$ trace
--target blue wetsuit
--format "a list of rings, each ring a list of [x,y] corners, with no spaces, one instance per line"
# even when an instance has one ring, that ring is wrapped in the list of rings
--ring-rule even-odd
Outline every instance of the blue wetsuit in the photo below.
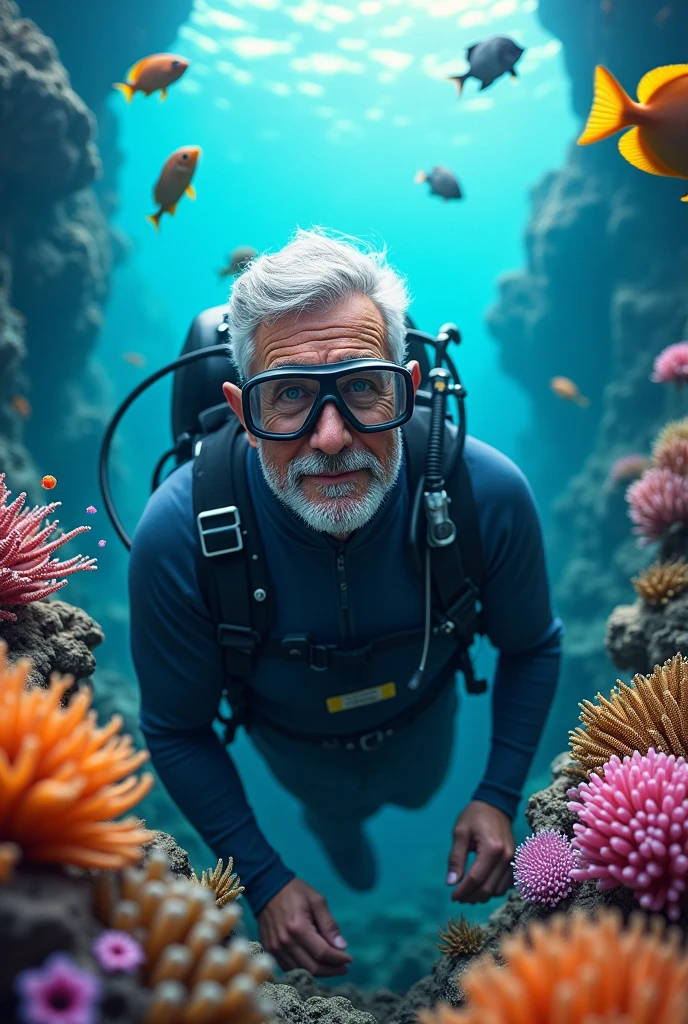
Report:
[[[255,914],[294,876],[262,835],[247,800],[236,767],[212,728],[224,682],[223,653],[197,583],[195,562],[199,543],[192,506],[192,462],[177,468],[150,498],[133,539],[129,573],[132,654],[141,690],[140,725],[158,773],[175,802],[218,857],[232,856]],[[486,634],[500,653],[493,688],[493,730],[488,766],[473,797],[493,805],[513,817],[555,691],[563,626],[552,614],[540,523],[529,485],[515,464],[494,449],[469,436],[464,449],[479,516],[485,572],[482,596]],[[272,582],[274,610],[270,638],[280,640],[287,634],[308,633],[314,642],[357,648],[384,634],[420,627],[423,622],[423,586],[410,561],[407,544],[410,499],[407,475],[403,472],[375,517],[344,544],[307,526],[281,504],[266,485],[254,448],[247,455],[248,481]],[[251,700],[270,721],[325,735],[354,733],[374,729],[418,699],[405,685],[419,662],[420,644],[388,651],[374,681],[361,669],[315,672],[304,666],[262,656],[250,681]],[[382,680],[396,680],[395,698],[331,714],[325,696],[354,691]],[[448,637],[433,638],[426,679],[436,678],[454,648]]]

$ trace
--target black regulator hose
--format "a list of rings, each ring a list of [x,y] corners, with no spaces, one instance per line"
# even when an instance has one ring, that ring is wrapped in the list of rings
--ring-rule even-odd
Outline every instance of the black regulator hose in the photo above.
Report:
[[[106,511],[115,531],[126,548],[130,551],[132,543],[116,511],[112,497],[109,478],[109,454],[113,437],[119,423],[127,410],[139,395],[159,379],[178,368],[196,360],[214,355],[224,354],[231,359],[231,347],[227,344],[218,344],[193,351],[181,356],[155,372],[145,379],[127,396],[114,413],[106,429],[101,446],[99,460],[99,480]],[[162,468],[163,460],[161,459],[155,469],[154,480],[158,479]],[[165,459],[175,451],[176,447],[165,453]]]

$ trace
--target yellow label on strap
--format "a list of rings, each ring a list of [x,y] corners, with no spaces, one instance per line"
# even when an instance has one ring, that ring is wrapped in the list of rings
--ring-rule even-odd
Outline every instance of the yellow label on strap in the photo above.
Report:
[[[389,682],[382,685],[327,698],[326,703],[329,714],[356,708],[380,702],[396,696],[396,687],[394,682]]]

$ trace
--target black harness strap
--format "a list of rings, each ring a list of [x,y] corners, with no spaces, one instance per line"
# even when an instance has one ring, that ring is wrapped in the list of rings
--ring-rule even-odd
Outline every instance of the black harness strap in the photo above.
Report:
[[[202,438],[200,450],[195,456],[193,470],[194,513],[200,538],[198,577],[203,597],[217,626],[217,640],[223,647],[225,662],[226,695],[232,711],[232,717],[218,716],[227,727],[226,742],[231,742],[238,726],[247,722],[246,680],[252,672],[258,647],[269,626],[271,589],[248,488],[245,463],[248,439],[238,419],[232,416],[221,428]]]

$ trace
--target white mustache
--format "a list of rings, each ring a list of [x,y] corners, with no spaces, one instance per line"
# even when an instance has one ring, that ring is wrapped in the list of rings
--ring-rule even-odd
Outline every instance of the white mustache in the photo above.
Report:
[[[331,456],[321,452],[315,452],[309,455],[298,457],[291,461],[287,470],[287,486],[298,485],[304,476],[327,474],[333,475],[361,470],[368,470],[376,480],[384,481],[385,472],[381,462],[371,452],[348,449]]]

